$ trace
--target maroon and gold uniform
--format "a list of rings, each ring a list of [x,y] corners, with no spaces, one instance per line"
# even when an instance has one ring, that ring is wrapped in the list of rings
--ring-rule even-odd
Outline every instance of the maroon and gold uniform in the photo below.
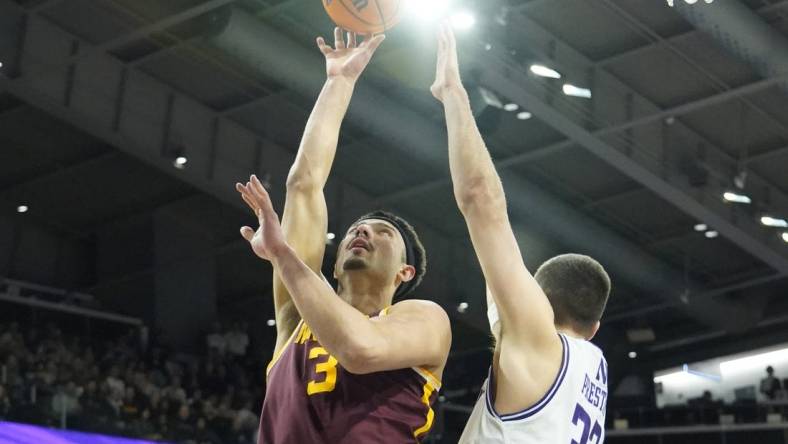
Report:
[[[431,407],[440,388],[440,382],[424,368],[410,368],[360,375],[349,373],[322,347],[306,324],[301,321],[286,344],[268,365],[268,384],[261,415],[258,444],[303,444],[320,443],[343,444],[386,443],[418,443],[429,431],[433,423],[434,413]]]

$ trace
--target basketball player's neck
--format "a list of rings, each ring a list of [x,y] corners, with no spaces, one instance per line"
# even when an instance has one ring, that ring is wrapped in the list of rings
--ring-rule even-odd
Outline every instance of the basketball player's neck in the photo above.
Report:
[[[558,332],[566,336],[569,336],[578,339],[585,340],[589,340],[586,334],[578,332],[573,329],[569,327],[565,327],[557,325],[556,324],[556,328]]]
[[[379,279],[375,279],[358,273],[348,273],[340,280],[340,289],[339,296],[355,308],[361,312],[368,315],[376,314],[385,308],[391,305],[395,289],[392,285],[385,285]]]

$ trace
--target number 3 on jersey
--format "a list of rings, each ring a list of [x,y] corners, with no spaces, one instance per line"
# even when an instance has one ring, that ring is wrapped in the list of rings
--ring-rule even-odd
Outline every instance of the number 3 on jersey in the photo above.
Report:
[[[591,419],[587,412],[582,407],[578,402],[573,415],[572,422],[575,426],[582,422],[582,429],[581,436],[579,441],[572,439],[571,444],[587,444],[591,443],[598,444],[602,441],[602,428],[599,423],[595,421],[592,429],[591,424]]]
[[[326,362],[316,363],[315,368],[316,373],[322,373],[326,375],[323,381],[311,381],[308,383],[307,390],[308,395],[312,395],[316,394],[329,392],[333,391],[336,385],[337,373],[337,368],[338,361],[332,356],[322,347],[313,347],[309,353],[309,359],[314,360],[327,354],[328,358]]]

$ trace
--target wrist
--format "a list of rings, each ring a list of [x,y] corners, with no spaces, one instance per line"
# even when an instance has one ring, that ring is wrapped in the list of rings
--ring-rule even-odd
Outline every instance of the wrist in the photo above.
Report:
[[[327,77],[326,82],[325,82],[327,86],[333,86],[349,88],[354,88],[357,79],[348,77],[341,75],[332,75]]]
[[[295,253],[288,244],[283,242],[282,244],[271,249],[271,262],[275,267],[280,268],[281,263],[285,261]]]

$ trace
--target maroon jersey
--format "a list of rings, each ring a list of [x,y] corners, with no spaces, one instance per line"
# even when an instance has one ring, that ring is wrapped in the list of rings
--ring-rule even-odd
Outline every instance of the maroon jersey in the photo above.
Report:
[[[440,382],[425,369],[411,368],[360,375],[349,373],[319,343],[303,321],[298,324],[290,339],[268,366],[268,384],[261,415],[258,444],[304,444],[319,443],[342,444],[391,443],[418,443],[429,431],[433,423],[434,413],[431,407],[440,388]]]

